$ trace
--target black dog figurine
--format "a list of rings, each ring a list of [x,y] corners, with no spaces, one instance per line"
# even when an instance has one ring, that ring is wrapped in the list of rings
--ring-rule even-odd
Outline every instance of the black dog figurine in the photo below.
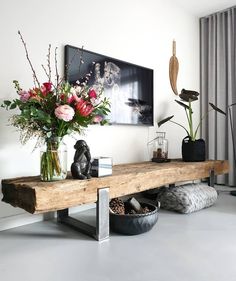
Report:
[[[90,179],[91,177],[90,173],[91,165],[91,157],[90,150],[87,144],[84,140],[78,140],[74,146],[74,147],[76,150],[74,157],[74,161],[71,166],[71,170],[72,176],[74,179],[82,179],[80,180],[86,179]]]

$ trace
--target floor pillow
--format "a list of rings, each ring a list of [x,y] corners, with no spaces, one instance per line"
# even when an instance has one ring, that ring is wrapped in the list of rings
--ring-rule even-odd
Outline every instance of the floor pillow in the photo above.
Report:
[[[187,184],[179,186],[163,187],[158,190],[157,199],[160,203],[162,209],[171,210],[186,214],[208,207],[212,205],[216,202],[217,198],[217,192],[214,188],[207,185],[207,183],[194,183],[190,184]]]

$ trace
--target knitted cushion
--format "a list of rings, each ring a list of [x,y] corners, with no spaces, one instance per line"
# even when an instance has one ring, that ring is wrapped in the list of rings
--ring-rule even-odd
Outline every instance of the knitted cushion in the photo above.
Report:
[[[176,211],[182,213],[190,213],[208,207],[212,205],[216,202],[217,198],[217,193],[215,189],[211,187],[204,183],[197,183],[195,184],[188,184],[180,186],[172,187],[163,187],[158,191],[157,200],[161,203],[161,207],[164,209]]]

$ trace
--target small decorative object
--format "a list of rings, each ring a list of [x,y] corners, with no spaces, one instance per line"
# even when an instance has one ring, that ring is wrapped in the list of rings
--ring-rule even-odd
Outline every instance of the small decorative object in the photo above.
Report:
[[[62,138],[57,137],[53,137],[45,140],[45,144],[41,150],[40,174],[42,182],[43,181],[49,181],[62,180],[66,178],[67,174],[67,147],[63,141],[62,142]]]
[[[131,206],[132,210],[134,210],[134,212],[139,213],[145,213],[145,212],[142,207],[140,203],[133,197],[129,199],[128,199],[127,203]]]
[[[93,162],[92,160],[91,175],[94,177],[100,177],[112,175],[112,158],[108,157],[101,157],[97,158],[94,158]]]
[[[177,84],[177,80],[178,74],[179,64],[178,60],[176,56],[176,42],[177,41],[173,40],[172,47],[172,55],[169,62],[169,78],[172,90],[173,90],[174,94],[178,95]]]
[[[176,186],[164,187],[158,189],[157,198],[158,202],[160,202],[162,208],[165,209],[175,211],[181,213],[185,213],[185,214],[200,210],[204,208],[209,207],[215,203],[217,199],[217,192],[214,188],[209,186],[205,183],[197,183],[193,184],[188,184],[180,186]]]
[[[65,179],[67,170],[66,163],[66,149],[62,147],[62,138],[66,135],[73,133],[79,133],[90,124],[106,124],[105,116],[111,111],[109,110],[110,104],[108,99],[104,97],[102,89],[96,89],[87,85],[92,72],[92,70],[83,77],[78,77],[73,85],[67,82],[64,77],[60,78],[57,65],[57,47],[55,50],[54,56],[55,80],[52,76],[51,49],[51,45],[49,45],[47,57],[47,67],[42,66],[47,78],[46,82],[40,83],[30,58],[26,44],[20,32],[18,32],[24,47],[27,59],[32,70],[34,82],[34,87],[28,90],[23,90],[18,81],[13,81],[18,97],[12,101],[5,100],[1,106],[8,110],[18,108],[20,112],[16,112],[10,119],[12,125],[21,130],[20,140],[24,145],[29,139],[37,137],[38,139],[36,146],[41,143],[45,143],[45,149],[41,154],[41,180],[46,181]],[[76,54],[80,56],[78,70],[83,62],[82,55]],[[70,69],[70,62],[65,68]]]
[[[76,179],[82,179],[80,180],[92,178],[91,177],[90,173],[91,165],[91,157],[90,150],[87,144],[84,140],[81,140],[77,141],[74,147],[76,150],[74,157],[74,161],[71,166],[71,169],[72,177]]]
[[[156,223],[158,219],[158,209],[160,208],[148,203],[139,203],[134,197],[125,202],[118,198],[110,200],[110,226],[112,231],[123,234],[128,235],[135,235],[143,233],[148,231],[152,229],[152,228]]]
[[[111,200],[109,204],[110,209],[112,213],[118,214],[122,215],[125,214],[125,206],[123,201],[119,198],[115,198]]]
[[[175,100],[180,106],[184,108],[186,115],[188,123],[188,128],[172,120],[174,115],[168,117],[158,122],[158,127],[159,127],[168,121],[177,125],[184,129],[187,134],[187,138],[183,139],[182,152],[182,156],[183,160],[187,162],[196,161],[205,161],[205,143],[201,140],[197,140],[197,134],[200,127],[202,121],[207,115],[210,111],[214,110],[222,114],[226,115],[226,113],[214,105],[215,104],[209,103],[211,108],[200,120],[199,124],[194,128],[193,123],[193,117],[192,102],[198,100],[199,93],[195,91],[182,89],[181,93],[179,96],[181,99],[181,101]],[[201,144],[199,146],[194,144],[196,141]],[[203,151],[199,151],[200,148]],[[196,150],[196,146],[198,147]]]
[[[167,162],[169,161],[168,156],[168,141],[169,140],[165,139],[165,132],[157,132],[157,137],[148,143],[148,145],[151,157],[150,157],[153,162]]]

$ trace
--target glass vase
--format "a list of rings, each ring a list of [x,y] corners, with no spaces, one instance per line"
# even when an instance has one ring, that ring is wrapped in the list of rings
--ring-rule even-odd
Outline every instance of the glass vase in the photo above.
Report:
[[[67,174],[67,148],[65,144],[60,137],[53,137],[45,140],[45,145],[41,148],[40,155],[40,172],[41,180],[44,181],[51,181],[62,180],[66,178]]]
[[[150,157],[153,162],[164,162],[168,160],[168,141],[169,140],[165,139],[165,132],[156,132],[157,134],[156,138],[155,138],[151,141],[148,144]]]

